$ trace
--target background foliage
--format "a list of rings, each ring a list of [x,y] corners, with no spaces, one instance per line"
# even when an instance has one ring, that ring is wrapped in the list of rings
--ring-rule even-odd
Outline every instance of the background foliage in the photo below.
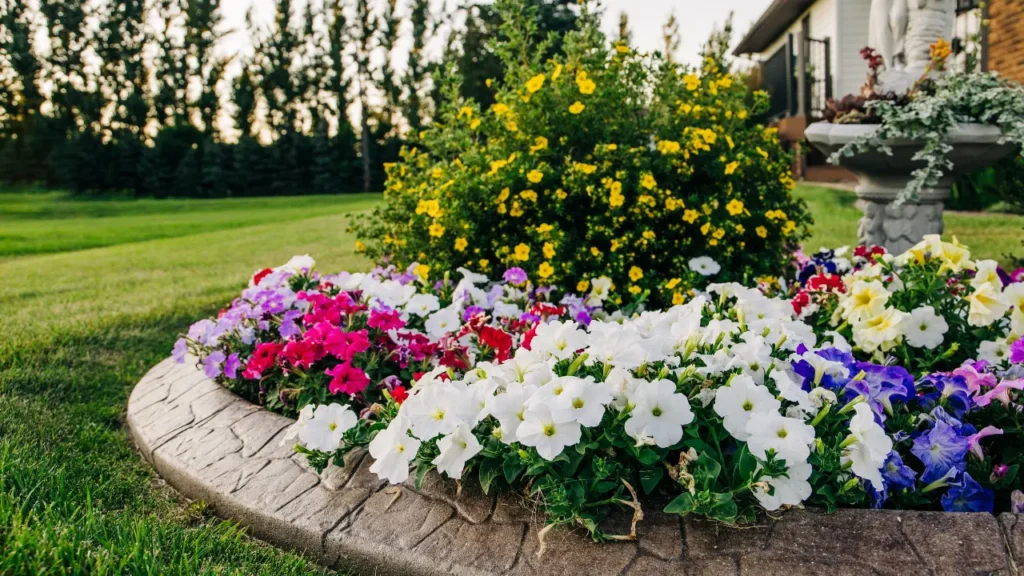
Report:
[[[485,79],[498,76],[500,63],[483,43],[498,32],[501,17],[488,5],[470,3],[432,15],[429,1],[314,0],[308,4],[279,0],[270,23],[256,23],[250,13],[245,30],[231,33],[247,35],[253,50],[224,57],[221,44],[226,31],[218,0],[40,0],[37,8],[20,0],[0,0],[0,182],[37,183],[80,191],[128,191],[137,196],[197,196],[319,194],[380,189],[384,176],[381,164],[395,159],[406,132],[416,133],[431,121],[440,93],[433,80],[445,66],[465,71],[464,95],[487,100]],[[529,0],[538,8],[536,26],[543,30],[566,30],[576,19],[571,0]],[[413,32],[408,54],[400,54],[399,31],[406,27]],[[430,59],[425,46],[435,38],[445,46],[439,58]],[[408,63],[402,71],[394,64],[406,55]]]

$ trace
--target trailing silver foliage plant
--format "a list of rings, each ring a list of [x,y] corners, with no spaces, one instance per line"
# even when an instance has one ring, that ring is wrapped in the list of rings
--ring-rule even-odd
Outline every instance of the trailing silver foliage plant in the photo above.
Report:
[[[828,161],[836,165],[840,158],[873,150],[892,155],[892,149],[885,143],[892,139],[904,138],[921,141],[925,145],[912,158],[925,164],[912,172],[913,178],[895,202],[899,204],[917,198],[923,188],[936,186],[944,171],[953,168],[948,156],[953,147],[946,141],[946,135],[961,123],[977,123],[998,126],[1002,133],[1001,143],[1012,143],[1020,147],[1024,146],[1024,90],[1020,85],[1001,78],[996,73],[970,73],[951,75],[924,82],[915,87],[908,103],[885,100],[870,101],[866,106],[882,119],[877,130],[859,137],[831,155]]]

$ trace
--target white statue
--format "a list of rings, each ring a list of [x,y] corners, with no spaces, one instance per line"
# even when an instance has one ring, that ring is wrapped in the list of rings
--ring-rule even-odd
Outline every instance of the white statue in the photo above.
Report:
[[[875,49],[882,58],[885,70],[879,77],[879,91],[905,93],[925,71],[930,61],[929,47],[940,38],[951,39],[955,22],[955,0],[872,0],[870,9],[869,46]]]

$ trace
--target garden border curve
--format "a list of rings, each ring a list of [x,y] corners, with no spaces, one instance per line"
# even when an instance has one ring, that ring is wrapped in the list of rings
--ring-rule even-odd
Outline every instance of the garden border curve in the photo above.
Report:
[[[509,495],[493,498],[475,491],[469,482],[461,492],[432,473],[418,491],[410,484],[390,488],[368,471],[370,459],[361,454],[350,454],[345,468],[332,467],[319,476],[281,439],[292,420],[249,403],[206,377],[199,368],[167,359],[152,368],[134,388],[127,406],[128,427],[143,457],[179,492],[212,505],[218,515],[238,522],[258,538],[303,553],[324,564],[366,574],[524,574],[667,574],[785,574],[1015,574],[1024,557],[1024,523],[1021,516],[900,511],[842,510],[830,516],[815,510],[794,510],[751,527],[737,529],[663,514],[657,502],[647,505],[634,542],[594,544],[580,534],[556,528],[544,537],[544,553],[539,555],[541,518]],[[630,518],[614,519],[608,531],[628,532]]]

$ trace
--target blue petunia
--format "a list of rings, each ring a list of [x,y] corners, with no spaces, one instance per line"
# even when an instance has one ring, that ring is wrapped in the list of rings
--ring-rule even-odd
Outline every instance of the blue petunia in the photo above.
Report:
[[[911,452],[927,467],[921,481],[927,484],[939,479],[948,473],[950,469],[964,470],[965,458],[969,448],[968,438],[960,436],[954,428],[945,422],[937,420],[931,430],[921,435],[914,440]]]
[[[915,484],[917,475],[915,471],[908,466],[905,465],[897,451],[893,450],[881,468],[883,477],[889,485],[896,486],[903,488],[913,488]]]
[[[942,406],[957,418],[962,418],[972,405],[969,389],[965,379],[961,376],[956,376],[941,374],[933,374],[924,378],[920,383],[920,387],[925,390],[931,390],[920,397],[919,401],[924,410],[930,410],[938,406]]]
[[[948,512],[992,512],[994,507],[994,494],[992,490],[984,488],[968,474],[964,472],[962,485],[951,487],[941,499],[943,509]]]

